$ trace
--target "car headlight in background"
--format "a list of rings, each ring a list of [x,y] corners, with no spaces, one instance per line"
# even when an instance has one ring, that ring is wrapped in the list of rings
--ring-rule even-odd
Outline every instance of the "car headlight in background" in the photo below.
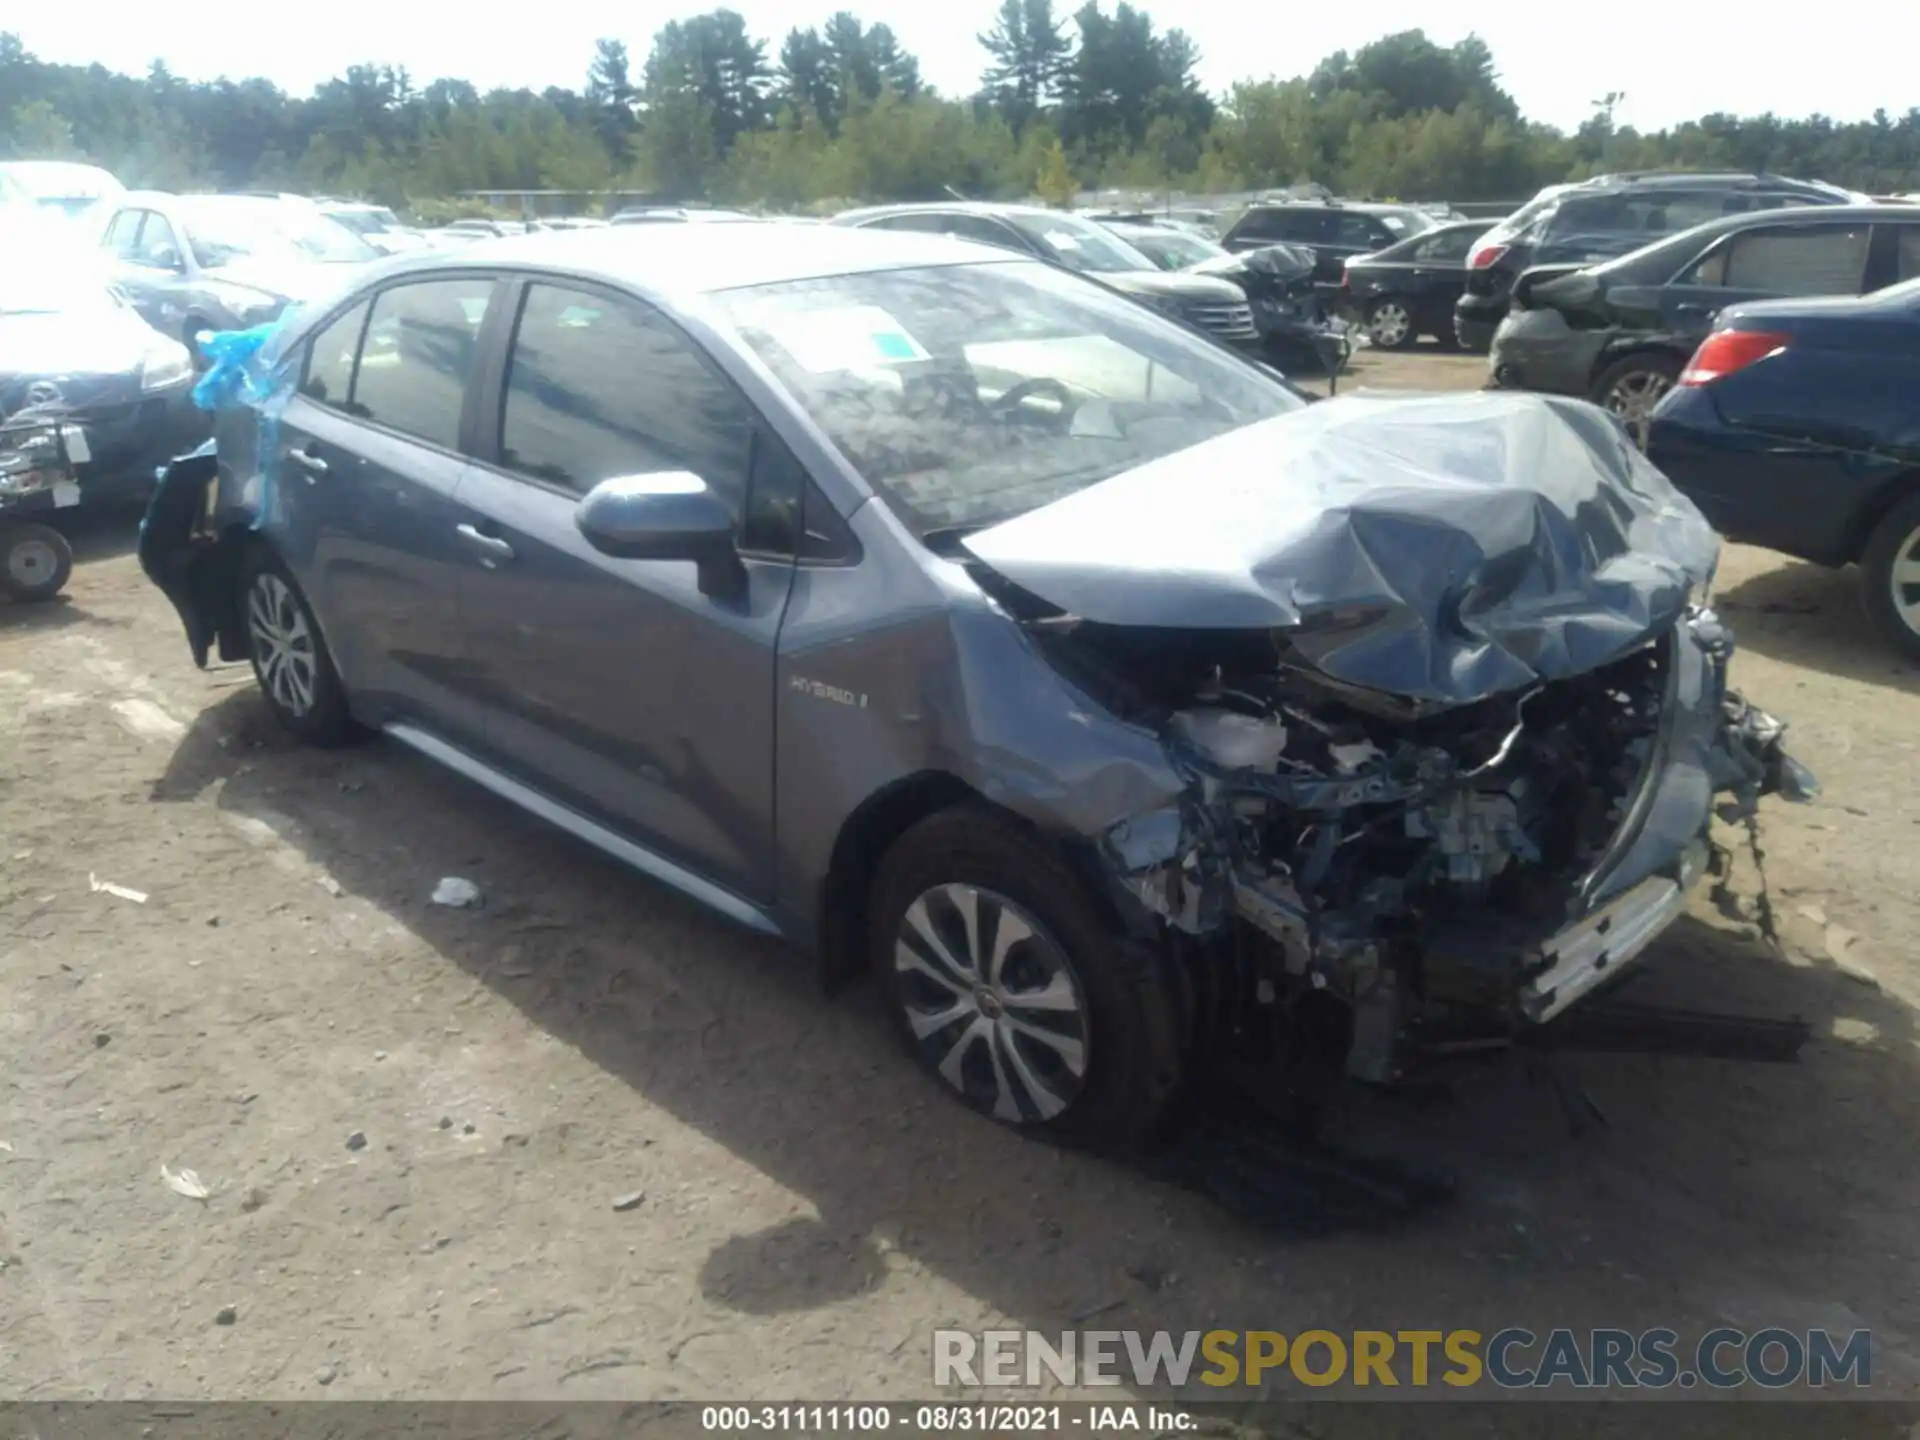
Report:
[[[174,342],[167,342],[150,350],[140,370],[140,383],[142,391],[150,391],[167,387],[187,380],[194,374],[190,355],[184,346]]]

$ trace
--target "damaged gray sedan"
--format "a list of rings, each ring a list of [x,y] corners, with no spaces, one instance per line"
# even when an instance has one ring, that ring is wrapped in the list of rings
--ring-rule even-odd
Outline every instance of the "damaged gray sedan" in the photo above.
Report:
[[[749,226],[540,235],[391,265],[333,303],[282,322],[218,426],[217,448],[171,467],[142,534],[142,564],[180,608],[196,658],[250,659],[280,721],[318,744],[380,730],[737,921],[814,951],[828,975],[870,965],[910,1048],[937,1081],[1001,1122],[1117,1149],[1154,1137],[1186,1082],[1211,1065],[1329,1051],[1362,1078],[1393,1079],[1435,1025],[1497,1039],[1524,1033],[1625,971],[1674,917],[1711,859],[1713,813],[1747,820],[1763,794],[1812,784],[1780,749],[1781,726],[1726,688],[1730,637],[1706,609],[1716,538],[1606,415],[1582,402],[1497,394],[1308,400],[1268,370],[1062,269],[933,237],[820,227],[780,237]]]

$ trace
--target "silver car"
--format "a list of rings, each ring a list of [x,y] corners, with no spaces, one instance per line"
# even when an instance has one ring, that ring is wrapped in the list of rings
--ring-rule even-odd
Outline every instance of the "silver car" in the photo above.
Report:
[[[1209,1065],[1320,1053],[1328,1036],[1351,1074],[1386,1081],[1415,1062],[1429,1021],[1499,1039],[1542,1024],[1625,970],[1676,915],[1705,863],[1716,792],[1736,814],[1809,780],[1780,750],[1781,726],[1725,689],[1730,639],[1702,604],[1718,551],[1712,532],[1599,410],[1582,402],[1497,394],[1306,399],[1270,371],[1062,266],[942,237],[823,226],[665,225],[514,238],[394,267],[278,328],[251,377],[271,405],[222,413],[214,447],[170,468],[142,533],[141,563],[181,611],[196,661],[248,659],[278,720],[317,745],[383,732],[742,924],[812,950],[829,976],[870,967],[912,1052],[941,1085],[1003,1123],[1122,1150],[1158,1135],[1186,1081]]]
[[[245,328],[275,319],[291,302],[312,299],[339,285],[346,268],[380,259],[382,253],[306,201],[258,196],[198,195],[128,192],[99,207],[99,240],[114,266],[116,280],[144,319],[163,334],[183,340],[198,359],[202,356],[195,340],[202,331]]]

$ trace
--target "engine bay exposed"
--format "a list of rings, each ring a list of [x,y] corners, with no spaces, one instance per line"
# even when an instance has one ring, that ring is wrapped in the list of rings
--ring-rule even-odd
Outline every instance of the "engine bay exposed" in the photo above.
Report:
[[[1426,1002],[1508,1011],[1529,970],[1540,968],[1538,944],[1576,917],[1582,885],[1619,833],[1658,748],[1672,639],[1662,636],[1587,674],[1432,712],[1385,695],[1350,689],[1312,672],[1274,632],[1183,633],[1090,625],[1057,617],[1029,617],[1054,662],[1118,712],[1156,729],[1188,787],[1178,806],[1128,820],[1102,839],[1109,868],[1132,897],[1179,932],[1195,936],[1231,934],[1262,949],[1260,1004],[1304,990],[1341,1003],[1360,1033],[1377,1009],[1380,1045],[1356,1044],[1347,1064],[1356,1073],[1389,1078],[1394,1037],[1410,1004]]]

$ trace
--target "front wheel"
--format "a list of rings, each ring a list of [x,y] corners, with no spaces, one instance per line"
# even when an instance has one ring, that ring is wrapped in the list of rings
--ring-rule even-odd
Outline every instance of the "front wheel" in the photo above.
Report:
[[[1875,529],[1862,556],[1863,595],[1870,618],[1884,638],[1910,658],[1920,660],[1920,492],[1899,501]]]
[[[59,531],[39,523],[0,521],[0,584],[14,601],[26,603],[42,602],[58,596],[72,574],[73,554],[69,542]]]
[[[1114,932],[1075,872],[1016,822],[983,808],[961,807],[928,817],[900,838],[882,861],[869,908],[869,951],[901,1035],[920,1065],[967,1105],[1009,1126],[1112,1153],[1136,1152],[1156,1140],[1182,1075],[1179,1001],[1164,954]]]
[[[241,585],[241,612],[246,628],[248,655],[262,693],[281,726],[308,743],[328,747],[346,743],[360,733],[349,715],[344,688],[310,607],[290,574],[265,550],[256,550],[245,563]]]
[[[1645,450],[1653,411],[1675,384],[1682,368],[1680,360],[1657,354],[1628,355],[1605,368],[1594,381],[1592,400],[1620,419],[1641,449]]]
[[[1415,327],[1405,303],[1397,299],[1383,299],[1374,303],[1367,312],[1367,331],[1371,345],[1384,350],[1398,350],[1410,346],[1416,337]]]

